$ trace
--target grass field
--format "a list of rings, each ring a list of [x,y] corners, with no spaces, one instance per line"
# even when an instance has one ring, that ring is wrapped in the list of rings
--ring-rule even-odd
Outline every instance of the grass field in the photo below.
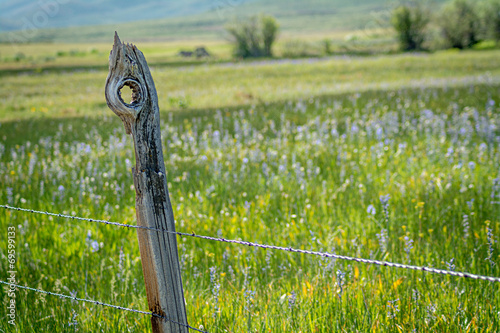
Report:
[[[73,71],[79,69],[107,70],[107,59],[109,54],[110,44],[101,42],[83,43],[37,43],[15,44],[0,44],[0,75],[4,76],[20,73],[32,72],[39,73],[43,71]],[[343,31],[328,33],[308,34],[306,39],[299,39],[295,36],[282,34],[273,48],[275,59],[289,57],[291,53],[294,58],[319,57],[330,55],[362,55],[388,53],[395,53],[397,46],[393,31],[383,28],[366,31]],[[197,39],[177,41],[161,41],[149,42],[138,38],[130,40],[139,46],[147,56],[149,64],[158,67],[166,66],[171,67],[194,65],[233,62],[232,47],[229,41],[229,36],[224,39]],[[198,59],[194,57],[185,58],[178,55],[179,51],[192,51],[198,47],[205,47],[211,57]],[[332,43],[327,55],[323,46],[326,39]],[[118,30],[121,36],[124,31]]]
[[[142,48],[150,60],[162,111],[162,132],[171,197],[179,231],[286,246],[500,277],[500,204],[500,112],[500,51],[464,52],[368,57],[350,57],[191,65],[171,67],[154,57],[158,46]],[[251,248],[182,237],[178,242],[190,325],[214,332],[496,332],[500,330],[500,289],[498,284]],[[134,188],[130,170],[134,159],[132,143],[118,118],[106,107],[104,96],[105,69],[42,69],[37,73],[18,74],[10,61],[2,68],[0,98],[0,203],[10,205],[134,224]],[[0,228],[6,236],[8,226],[16,227],[17,279],[24,285],[147,311],[137,236],[133,230],[3,210],[0,210]],[[16,330],[4,320],[7,308],[0,307],[0,332],[150,332],[149,317],[18,290]],[[0,272],[3,280],[7,270],[7,247],[4,236],[0,242]],[[105,46],[97,53],[87,52],[82,58],[97,65],[104,58]],[[7,305],[8,295],[2,287],[0,297]]]
[[[219,64],[203,63],[169,66],[175,60],[164,55],[166,51],[157,45],[146,44],[144,49],[152,67],[162,110],[202,109],[266,104],[271,102],[293,100],[314,96],[382,89],[387,90],[404,87],[461,85],[467,82],[489,83],[496,81],[500,72],[499,51],[467,52],[446,51],[433,54],[400,55],[371,57],[335,57],[308,59],[283,59],[255,62],[227,62]],[[0,71],[4,88],[0,92],[0,120],[62,116],[109,115],[103,96],[103,86],[107,73],[106,56],[101,45],[99,54],[88,53],[80,58],[69,57],[71,62],[28,71],[15,67],[16,63],[8,62]],[[89,70],[77,66],[79,58],[85,64],[95,69]]]

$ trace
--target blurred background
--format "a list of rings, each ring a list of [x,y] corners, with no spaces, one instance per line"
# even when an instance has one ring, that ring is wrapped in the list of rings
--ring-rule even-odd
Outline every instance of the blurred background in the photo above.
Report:
[[[114,31],[118,31],[123,40],[138,43],[149,43],[148,56],[165,62],[178,60],[179,56],[188,57],[209,58],[213,61],[228,59],[232,56],[243,57],[251,56],[284,57],[318,57],[339,54],[361,55],[394,53],[400,50],[422,50],[433,51],[448,48],[493,48],[500,37],[498,11],[499,4],[496,0],[473,1],[416,1],[362,0],[349,2],[337,0],[293,0],[289,1],[227,0],[164,2],[149,0],[140,3],[129,1],[98,1],[42,0],[37,2],[27,1],[3,0],[0,5],[0,39],[2,51],[0,55],[2,62],[14,61],[43,67],[45,63],[54,64],[68,62],[67,56],[79,56],[78,63],[93,63],[83,55],[93,54],[93,58],[106,50]],[[267,17],[267,23],[275,27],[270,36],[270,51],[247,54],[237,53],[230,45],[245,26],[262,38],[260,29]],[[37,54],[24,46],[6,47],[13,43],[51,43],[52,52],[40,50]],[[196,47],[203,47],[207,52],[195,54]]]

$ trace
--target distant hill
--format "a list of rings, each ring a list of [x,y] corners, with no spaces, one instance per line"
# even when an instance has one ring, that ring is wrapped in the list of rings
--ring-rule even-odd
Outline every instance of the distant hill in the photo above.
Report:
[[[189,16],[208,11],[214,8],[219,1],[193,0],[172,1],[146,0],[137,1],[129,0],[90,0],[84,1],[78,0],[42,0],[38,1],[28,0],[1,0],[0,5],[0,31],[22,30],[27,21],[39,28],[49,28],[79,26],[87,26],[120,23],[174,17]],[[252,0],[223,0],[222,2],[236,2],[240,4]]]
[[[126,39],[141,39],[162,40],[224,38],[224,25],[234,18],[261,13],[271,14],[277,18],[283,32],[287,34],[309,34],[336,31],[347,31],[363,29],[371,29],[388,25],[391,11],[398,2],[389,0],[209,0],[158,1],[154,0],[145,0],[138,2],[127,0],[108,0],[104,1],[90,0],[86,2],[66,0],[4,0],[0,5],[0,29],[12,32],[0,34],[0,41],[30,41],[81,42],[109,40],[109,36],[116,30]],[[41,4],[62,2],[52,15],[46,15],[47,22],[42,21],[44,10]],[[446,0],[435,0],[434,3],[441,3]],[[30,23],[38,29],[29,28]]]

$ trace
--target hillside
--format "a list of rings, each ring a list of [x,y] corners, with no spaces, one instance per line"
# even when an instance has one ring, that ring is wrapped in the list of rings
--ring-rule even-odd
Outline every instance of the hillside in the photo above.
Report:
[[[236,17],[265,13],[276,16],[280,23],[282,32],[289,35],[308,34],[320,34],[325,32],[370,29],[386,26],[395,3],[385,0],[355,0],[347,2],[343,0],[276,0],[272,1],[258,0],[240,0],[236,1],[224,0],[203,1],[195,0],[173,3],[159,3],[153,0],[145,1],[141,5],[113,0],[102,2],[94,0],[84,4],[73,2],[60,6],[59,12],[48,20],[47,29],[38,29],[28,32],[16,31],[0,34],[0,41],[6,42],[27,41],[76,42],[101,41],[107,40],[112,32],[116,30],[126,39],[135,40],[221,39],[225,38],[223,26]],[[7,0],[0,8],[0,19],[2,30],[20,29],[19,22],[23,22],[21,13],[39,10],[36,6],[25,0],[18,2]],[[445,0],[437,0],[433,3],[439,3]]]
[[[173,1],[145,0],[140,2],[128,0],[107,0],[103,1],[97,0],[81,1],[51,0],[36,1],[26,0],[3,0],[0,4],[0,31],[22,30],[27,21],[39,28],[55,28],[75,26],[86,26],[122,23],[143,20],[188,16],[208,11],[214,7],[214,1],[193,0]],[[47,14],[48,20],[43,20],[44,12]],[[241,0],[237,3],[244,3],[252,0]]]

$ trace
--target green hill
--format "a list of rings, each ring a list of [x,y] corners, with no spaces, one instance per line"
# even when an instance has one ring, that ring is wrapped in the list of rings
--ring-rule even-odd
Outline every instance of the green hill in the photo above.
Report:
[[[87,21],[89,26],[43,29],[28,33],[21,31],[14,31],[0,34],[0,41],[6,42],[23,41],[83,42],[108,40],[113,31],[119,31],[121,36],[128,40],[220,39],[225,38],[224,25],[235,18],[261,13],[271,14],[277,18],[281,26],[282,33],[291,35],[308,34],[378,28],[387,26],[391,11],[397,3],[385,0],[354,0],[350,1],[340,0],[279,0],[269,1],[217,0],[205,2],[196,0],[189,0],[178,6],[176,11],[165,5],[157,6],[156,13],[153,5],[154,1],[147,1],[142,5],[134,5],[129,6],[122,2],[117,13],[109,18],[117,20],[121,17],[124,21],[97,25],[99,18],[118,6],[114,1],[103,2],[106,6],[91,1],[88,6],[94,8],[95,16]],[[151,17],[164,15],[162,19],[137,20],[129,23],[131,18],[140,19],[148,15]],[[85,13],[90,13],[90,9],[75,18],[74,23],[81,23]],[[445,1],[435,0],[434,5]],[[168,12],[173,15],[166,17]]]
[[[170,1],[148,0],[139,1],[125,0],[90,0],[86,1],[50,0],[33,1],[29,0],[1,0],[0,5],[0,31],[7,31],[20,30],[31,24],[37,28],[56,28],[74,26],[85,26],[122,23],[143,20],[159,19],[175,17],[188,16],[208,11],[214,7],[214,1],[196,0]],[[240,4],[251,0],[239,0]]]

